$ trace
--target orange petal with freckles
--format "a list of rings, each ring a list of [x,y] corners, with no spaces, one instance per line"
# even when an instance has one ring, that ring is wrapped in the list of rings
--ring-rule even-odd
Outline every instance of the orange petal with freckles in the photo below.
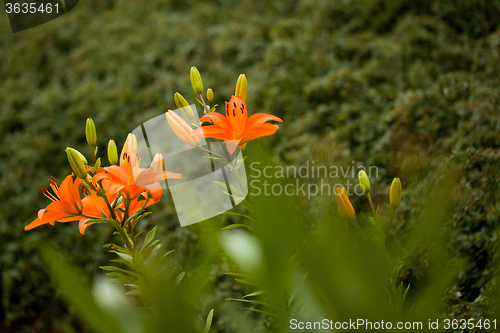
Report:
[[[227,132],[227,133],[231,133],[233,131],[231,125],[227,119],[222,115],[218,113],[213,112],[207,114],[200,118],[200,123],[208,122],[221,129]]]
[[[228,139],[232,139],[232,135],[230,133],[219,127],[214,125],[209,125],[211,126],[204,126],[193,131],[191,135],[194,136],[202,136],[206,138],[213,138],[223,140]]]

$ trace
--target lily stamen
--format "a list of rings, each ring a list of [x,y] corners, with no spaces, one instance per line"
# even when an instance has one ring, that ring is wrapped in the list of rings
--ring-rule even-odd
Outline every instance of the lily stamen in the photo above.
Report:
[[[57,194],[53,194],[49,192],[47,188],[42,183],[42,189],[41,187],[40,191],[42,194],[43,195],[49,199],[54,202],[59,200]]]

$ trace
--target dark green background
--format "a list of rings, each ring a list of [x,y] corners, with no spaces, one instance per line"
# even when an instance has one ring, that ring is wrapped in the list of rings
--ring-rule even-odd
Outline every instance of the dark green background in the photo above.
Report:
[[[266,139],[274,144],[276,157],[280,163],[302,165],[306,160],[333,153],[346,164],[378,165],[381,174],[374,186],[376,204],[385,204],[391,177],[402,177],[404,198],[395,233],[402,237],[426,199],[423,194],[434,185],[435,175],[447,168],[460,170],[447,232],[450,251],[466,265],[451,293],[461,290],[464,296],[456,300],[447,297],[448,319],[492,314],[491,293],[496,283],[494,266],[499,214],[500,96],[500,2],[475,0],[407,1],[377,0],[351,1],[191,1],[136,1],[86,0],[65,16],[33,29],[12,34],[6,14],[0,14],[0,114],[0,250],[2,319],[12,332],[73,332],[81,329],[52,288],[36,250],[38,244],[51,240],[68,254],[73,262],[92,275],[98,273],[97,266],[110,260],[102,246],[111,239],[109,227],[91,226],[84,237],[79,234],[75,223],[46,226],[25,233],[23,228],[47,202],[37,190],[51,175],[60,180],[70,172],[63,149],[69,145],[88,154],[83,127],[88,116],[95,120],[101,152],[111,137],[121,146],[129,130],[174,106],[173,95],[177,90],[193,102],[188,73],[190,66],[198,66],[206,87],[213,87],[218,105],[231,97],[238,74],[246,72],[249,83],[248,109],[275,114],[285,121],[275,137]],[[199,236],[194,228],[179,228],[171,200],[166,199],[154,209],[158,212],[147,219],[148,226],[159,224],[159,231],[169,248],[177,248],[179,265],[195,255]],[[425,281],[426,252],[411,254],[399,277],[418,288],[419,281]],[[359,211],[369,212],[366,202],[360,198],[352,201]],[[217,327],[223,332],[230,319],[221,318]],[[234,288],[221,282],[219,293]],[[385,205],[382,214],[389,214]]]

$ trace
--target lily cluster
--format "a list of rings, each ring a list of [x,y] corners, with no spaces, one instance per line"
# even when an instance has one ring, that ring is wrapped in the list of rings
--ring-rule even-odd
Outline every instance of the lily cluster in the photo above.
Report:
[[[347,192],[344,187],[337,187],[335,190],[335,197],[340,215],[350,222],[356,221],[356,213],[349,199]],[[401,202],[402,190],[401,180],[395,177],[390,187],[389,202],[392,209],[390,221],[392,222],[396,210],[399,206]],[[371,187],[369,178],[365,171],[361,170],[358,174],[359,183],[361,187],[366,194],[372,210],[375,220],[378,216],[378,208],[376,211],[370,195]]]
[[[241,74],[238,79],[236,85],[235,93],[228,102],[225,102],[224,114],[215,112],[217,105],[212,106],[212,102],[214,97],[214,93],[212,89],[207,89],[206,96],[210,104],[208,106],[203,97],[203,83],[199,72],[196,67],[192,67],[190,74],[193,89],[199,98],[199,101],[204,108],[205,115],[201,117],[199,123],[195,123],[193,110],[183,96],[177,92],[174,96],[174,100],[182,115],[182,118],[170,109],[166,114],[167,119],[172,129],[179,139],[194,147],[200,146],[200,137],[216,139],[225,142],[229,154],[233,154],[238,146],[243,151],[249,141],[265,136],[273,135],[279,128],[279,125],[268,123],[268,121],[283,122],[280,118],[269,114],[261,113],[255,113],[249,117],[246,105],[246,101],[248,94],[248,86],[245,74]],[[191,126],[188,122],[192,122]]]
[[[43,185],[39,192],[52,201],[47,207],[39,210],[37,218],[24,228],[28,230],[47,224],[54,226],[56,222],[65,222],[78,221],[82,236],[88,226],[95,223],[112,223],[119,229],[126,228],[131,234],[135,225],[143,216],[146,208],[156,203],[161,199],[163,191],[160,182],[166,179],[181,179],[181,174],[163,170],[163,157],[157,153],[148,169],[139,167],[141,159],[137,151],[137,139],[133,134],[129,134],[119,158],[115,142],[111,139],[108,145],[108,159],[112,165],[102,168],[100,158],[96,158],[96,132],[94,123],[90,117],[86,125],[86,137],[92,151],[93,165],[89,165],[83,154],[72,148],[66,148],[68,160],[74,172],[66,177],[59,185],[55,178],[51,177],[49,189]]]

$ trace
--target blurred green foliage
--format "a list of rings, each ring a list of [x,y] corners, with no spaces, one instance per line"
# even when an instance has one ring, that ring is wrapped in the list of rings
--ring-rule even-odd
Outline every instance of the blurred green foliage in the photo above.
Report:
[[[37,190],[51,175],[61,180],[70,170],[63,150],[68,145],[88,154],[83,127],[86,117],[93,117],[98,131],[98,145],[103,157],[108,139],[115,139],[120,148],[129,130],[174,106],[173,95],[177,90],[190,100],[189,66],[197,65],[206,86],[213,88],[219,106],[232,95],[238,73],[246,72],[249,83],[248,110],[275,114],[286,121],[273,139],[279,163],[302,165],[309,159],[379,166],[379,181],[372,181],[374,201],[387,216],[386,199],[391,178],[402,177],[404,198],[388,246],[402,247],[420,222],[422,208],[437,195],[434,189],[448,172],[459,172],[450,198],[451,212],[444,223],[448,249],[462,269],[444,301],[448,306],[447,318],[490,317],[495,296],[499,208],[500,127],[499,96],[500,6],[497,1],[479,0],[401,1],[379,0],[348,1],[308,0],[286,2],[250,0],[124,2],[87,0],[58,20],[12,35],[6,16],[0,23],[0,130],[3,138],[0,147],[0,251],[3,322],[16,332],[77,332],[81,330],[49,282],[36,248],[50,239],[67,252],[73,263],[92,276],[111,258],[101,246],[111,241],[111,229],[92,225],[83,238],[73,222],[24,232],[22,227],[35,219],[37,211],[47,203]],[[179,228],[171,200],[164,200],[147,220],[148,226],[158,223],[158,232],[169,249],[176,248],[176,266],[194,265],[205,241],[204,226]],[[415,246],[405,259],[399,278],[412,285],[408,300],[417,299],[419,287],[429,281],[430,251]],[[220,273],[228,264],[223,260],[213,268],[218,287],[206,304],[221,302],[228,294],[238,293],[242,287]],[[221,330],[239,328],[229,316],[216,318],[216,326]],[[366,200],[354,198],[352,203],[358,211],[370,212]],[[316,211],[315,202],[304,202],[302,209]],[[255,329],[265,329],[258,322]]]

